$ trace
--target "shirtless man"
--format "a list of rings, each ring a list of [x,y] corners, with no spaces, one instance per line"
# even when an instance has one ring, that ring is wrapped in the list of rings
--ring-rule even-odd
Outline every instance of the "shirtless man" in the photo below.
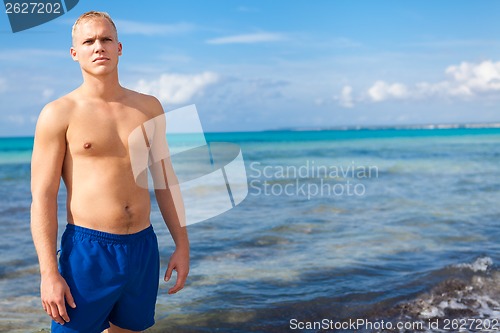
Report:
[[[41,276],[41,297],[43,308],[52,319],[52,332],[114,333],[119,332],[138,332],[154,325],[154,307],[158,290],[159,270],[158,244],[149,219],[151,206],[149,191],[136,183],[133,175],[127,141],[129,134],[136,128],[147,121],[163,114],[162,106],[156,98],[126,89],[119,84],[117,64],[122,51],[114,23],[105,12],[87,12],[77,20],[72,30],[73,44],[70,51],[73,59],[79,62],[83,77],[82,85],[70,93],[46,105],[38,119],[32,158],[32,191],[31,230],[39,260]],[[156,189],[155,194],[160,210],[175,243],[175,250],[170,259],[164,280],[169,281],[173,270],[177,270],[177,279],[169,294],[177,292],[183,288],[189,269],[189,244],[186,228],[182,226],[172,197],[178,194],[168,189]],[[61,176],[67,188],[67,227],[62,237],[59,267],[56,252],[58,227],[57,216],[57,198]]]

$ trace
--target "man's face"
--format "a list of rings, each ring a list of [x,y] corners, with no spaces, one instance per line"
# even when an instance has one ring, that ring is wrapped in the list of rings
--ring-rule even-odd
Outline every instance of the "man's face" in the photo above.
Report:
[[[122,44],[117,39],[116,33],[112,25],[107,19],[101,18],[94,18],[80,22],[74,34],[73,45],[70,51],[73,59],[79,62],[83,71],[95,75],[104,75],[116,70],[118,62],[118,58],[121,54],[122,50]]]

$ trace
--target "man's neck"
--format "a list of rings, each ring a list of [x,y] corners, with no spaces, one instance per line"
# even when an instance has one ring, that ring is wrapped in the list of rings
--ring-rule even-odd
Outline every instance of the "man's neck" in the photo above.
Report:
[[[124,92],[124,88],[119,84],[118,78],[116,74],[105,75],[101,76],[94,76],[87,74],[83,74],[84,81],[80,88],[83,93],[87,96],[93,98],[100,99],[104,101],[114,101],[118,99],[122,96]]]

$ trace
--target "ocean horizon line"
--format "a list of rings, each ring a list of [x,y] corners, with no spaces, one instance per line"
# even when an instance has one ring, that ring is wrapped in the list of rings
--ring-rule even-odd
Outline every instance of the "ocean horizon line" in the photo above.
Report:
[[[500,122],[482,122],[480,123],[443,123],[413,124],[391,125],[356,125],[322,126],[310,126],[274,128],[257,130],[239,131],[205,131],[204,134],[220,134],[243,133],[254,133],[277,132],[309,132],[332,131],[340,131],[387,130],[435,130],[458,129],[495,129],[500,128]],[[34,138],[34,135],[4,136],[0,135],[0,139],[11,139],[15,138],[20,139],[25,139]],[[196,133],[183,133],[177,132],[170,135],[181,134],[198,134]]]
[[[330,131],[369,130],[410,130],[414,129],[416,130],[455,129],[472,129],[495,128],[500,128],[500,122],[479,122],[477,123],[435,123],[417,124],[385,125],[351,125],[329,126],[328,127],[322,126],[317,127],[313,126],[293,127],[287,127],[263,130],[260,132],[273,131]]]

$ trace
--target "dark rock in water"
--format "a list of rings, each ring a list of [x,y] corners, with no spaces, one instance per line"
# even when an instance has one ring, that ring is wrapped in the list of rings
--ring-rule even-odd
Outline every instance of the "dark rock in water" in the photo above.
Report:
[[[406,330],[402,332],[427,331],[446,331],[446,323],[450,324],[454,318],[455,319],[467,324],[472,322],[472,319],[488,319],[498,320],[500,317],[500,272],[496,271],[495,272],[481,273],[476,274],[468,279],[463,279],[451,278],[440,283],[429,292],[425,293],[410,301],[399,304],[392,309],[388,311],[387,317],[391,318],[392,322],[400,321],[407,322],[419,322],[423,324],[423,330]],[[466,329],[460,331],[465,332],[477,332],[484,331],[481,320],[472,325],[465,325]],[[428,328],[430,322],[439,323],[439,327],[432,329]],[[378,331],[381,332],[397,332],[389,330]]]

